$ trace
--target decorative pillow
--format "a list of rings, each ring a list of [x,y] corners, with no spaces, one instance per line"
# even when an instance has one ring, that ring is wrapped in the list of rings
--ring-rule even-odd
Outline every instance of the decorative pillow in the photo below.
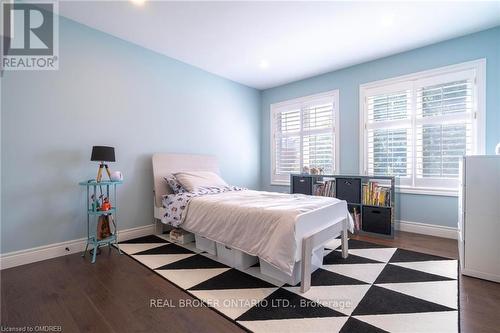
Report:
[[[213,172],[205,171],[195,171],[191,172],[183,172],[175,173],[174,175],[177,180],[182,186],[186,190],[191,192],[198,189],[203,187],[220,186],[226,186],[228,185],[220,176]]]
[[[178,181],[175,176],[171,174],[170,176],[164,177],[165,180],[169,186],[172,190],[174,194],[184,193],[187,192],[183,187]]]

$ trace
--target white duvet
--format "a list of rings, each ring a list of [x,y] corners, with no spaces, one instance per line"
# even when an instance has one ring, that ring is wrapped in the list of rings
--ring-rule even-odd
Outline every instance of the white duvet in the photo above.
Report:
[[[316,196],[294,195],[270,192],[247,190],[243,191],[233,191],[196,197],[191,199],[185,212],[182,225],[184,229],[252,255],[257,256],[291,276],[296,259],[297,247],[295,232],[296,223],[300,216],[317,209],[333,205],[340,205],[345,207],[345,212],[349,217],[346,202],[333,198]],[[350,224],[349,229],[353,228],[351,219],[349,219]]]

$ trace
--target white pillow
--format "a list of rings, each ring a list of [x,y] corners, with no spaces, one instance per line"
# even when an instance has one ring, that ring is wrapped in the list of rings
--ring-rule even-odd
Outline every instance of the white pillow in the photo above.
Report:
[[[226,186],[228,185],[220,176],[213,172],[205,171],[193,171],[191,172],[180,172],[174,174],[176,179],[182,186],[186,190],[191,192],[200,188],[200,187],[217,186]]]

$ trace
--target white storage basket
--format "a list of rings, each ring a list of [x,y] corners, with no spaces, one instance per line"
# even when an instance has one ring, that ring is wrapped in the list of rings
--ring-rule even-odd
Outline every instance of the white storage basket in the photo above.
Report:
[[[247,268],[257,263],[259,259],[255,256],[252,256],[245,253],[236,249],[233,249],[220,243],[216,243],[217,251],[217,256],[220,261],[229,266],[232,267],[243,269]]]
[[[296,262],[293,269],[292,276],[289,276],[273,266],[266,262],[260,259],[260,272],[263,274],[273,278],[280,281],[285,282],[291,285],[297,285],[301,280],[301,261]],[[313,252],[311,263],[311,273],[313,272],[322,266],[324,250],[324,248],[320,247]]]
[[[213,255],[217,255],[216,246],[216,242],[213,241],[201,236],[195,234],[195,240],[196,248],[200,250],[204,251]]]

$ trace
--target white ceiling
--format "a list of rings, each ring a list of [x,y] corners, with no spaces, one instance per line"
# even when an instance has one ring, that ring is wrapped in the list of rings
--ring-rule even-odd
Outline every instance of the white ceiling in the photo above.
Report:
[[[408,50],[495,26],[500,24],[500,1],[480,2],[476,1],[458,2],[193,2],[146,1],[141,7],[129,1],[68,1],[60,3],[60,14],[84,24],[224,77],[258,89],[264,89]]]

